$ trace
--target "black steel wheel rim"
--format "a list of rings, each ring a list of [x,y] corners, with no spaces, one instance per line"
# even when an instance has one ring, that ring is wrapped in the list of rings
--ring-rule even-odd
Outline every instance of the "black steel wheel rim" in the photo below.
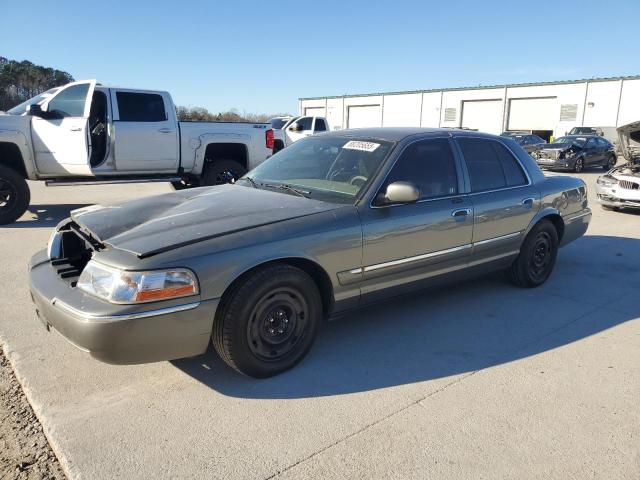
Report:
[[[545,278],[550,268],[552,259],[552,244],[550,235],[546,232],[540,232],[537,236],[534,242],[529,261],[529,270],[532,277],[539,280]]]
[[[296,349],[304,338],[309,316],[309,307],[305,298],[297,289],[286,287],[280,287],[265,294],[256,304],[252,310],[247,327],[247,341],[252,354],[263,361],[271,362],[283,359]]]
[[[17,202],[17,190],[13,184],[1,178],[0,179],[0,210],[11,210]]]

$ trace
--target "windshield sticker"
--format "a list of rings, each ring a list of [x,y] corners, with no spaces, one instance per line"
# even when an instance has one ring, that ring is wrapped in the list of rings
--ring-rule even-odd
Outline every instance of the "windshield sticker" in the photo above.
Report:
[[[357,150],[369,152],[374,152],[381,144],[371,142],[359,141],[349,141],[341,148],[346,149]]]

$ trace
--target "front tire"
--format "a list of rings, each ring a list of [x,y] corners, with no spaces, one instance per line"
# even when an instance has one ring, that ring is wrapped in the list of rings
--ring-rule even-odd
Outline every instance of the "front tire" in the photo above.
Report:
[[[617,162],[617,157],[614,155],[610,155],[607,160],[607,162],[603,165],[604,171],[608,171],[614,168]]]
[[[233,183],[247,172],[246,168],[236,161],[230,160],[218,160],[207,164],[204,172],[201,178],[200,185],[203,186],[211,186],[229,183]]]
[[[318,288],[312,278],[302,270],[286,264],[276,264],[258,270],[250,274],[224,296],[213,324],[212,341],[215,349],[223,361],[242,374],[257,378],[271,377],[292,368],[306,355],[313,343],[322,320],[322,302]]]
[[[28,208],[30,201],[30,191],[26,180],[18,173],[13,169],[0,165],[0,225],[4,225],[12,223],[22,216]]]
[[[581,157],[579,157],[576,161],[574,165],[573,171],[576,173],[579,173],[583,171],[584,167],[584,159]]]
[[[534,226],[525,239],[521,248],[520,253],[507,272],[510,279],[515,285],[526,288],[533,288],[542,285],[549,277],[554,267],[557,258],[558,246],[558,235],[555,226],[548,220],[543,220]]]

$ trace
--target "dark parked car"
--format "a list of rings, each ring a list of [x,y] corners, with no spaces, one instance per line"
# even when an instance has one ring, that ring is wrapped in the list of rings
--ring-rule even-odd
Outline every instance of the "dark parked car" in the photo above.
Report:
[[[544,145],[533,155],[540,167],[548,169],[565,170],[580,172],[585,168],[594,167],[602,167],[608,170],[615,166],[617,159],[614,147],[609,141],[599,135],[570,135],[557,138],[554,142]]]
[[[539,150],[541,146],[547,143],[544,139],[536,135],[524,133],[505,132],[501,135],[510,138],[523,148],[527,153],[531,154],[535,151]]]
[[[109,363],[141,363],[203,354],[210,341],[226,364],[249,376],[268,377],[292,367],[308,353],[323,319],[336,317],[354,308],[443,281],[503,268],[517,286],[535,287],[545,282],[554,268],[558,249],[584,234],[591,217],[584,181],[571,177],[546,178],[529,155],[509,139],[467,131],[403,128],[348,130],[305,138],[276,154],[234,184],[179,191],[108,207],[93,206],[75,211],[55,229],[47,249],[35,254],[30,265],[30,285],[37,312],[44,323],[96,358]]]

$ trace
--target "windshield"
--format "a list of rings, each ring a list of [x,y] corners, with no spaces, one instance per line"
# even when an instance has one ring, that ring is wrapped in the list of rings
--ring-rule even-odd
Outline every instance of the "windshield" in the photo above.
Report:
[[[270,122],[271,128],[276,129],[278,130],[283,128],[291,119],[292,118],[274,118],[270,120]]]
[[[553,143],[556,144],[572,144],[577,146],[582,147],[586,144],[587,140],[586,138],[582,137],[561,137],[556,139],[555,139]]]
[[[337,203],[352,203],[372,178],[393,147],[393,143],[376,139],[329,136],[317,136],[301,140],[274,155],[238,181],[243,185],[252,186],[249,177],[258,188],[274,188],[284,185],[298,189],[310,198]],[[295,194],[289,190],[278,188],[281,192]]]
[[[27,107],[33,104],[41,103],[45,100],[50,97],[60,89],[58,88],[54,88],[42,93],[23,102],[9,110],[5,113],[12,115],[23,115],[27,113]]]
[[[596,132],[594,128],[588,127],[575,127],[571,129],[570,134],[578,134],[576,135],[585,134],[595,134]]]

